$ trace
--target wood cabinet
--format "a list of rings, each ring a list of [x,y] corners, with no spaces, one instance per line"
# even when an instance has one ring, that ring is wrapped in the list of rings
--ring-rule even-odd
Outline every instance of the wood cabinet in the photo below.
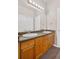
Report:
[[[40,59],[41,56],[48,51],[49,48],[53,46],[54,42],[55,33],[49,33],[51,34],[41,36],[36,38],[31,39],[31,40],[20,42],[20,59]]]
[[[18,59],[20,59],[20,43],[18,43]]]
[[[39,58],[42,54],[42,46],[43,48],[42,43],[42,37],[38,37],[40,38],[36,38],[35,41],[35,59],[39,59]]]
[[[43,47],[42,53],[44,54],[48,49],[48,36],[47,35],[42,37],[43,38],[42,41],[42,47],[43,45],[42,49]]]
[[[49,37],[48,42],[48,48],[52,47],[54,43],[55,39],[54,41],[55,37],[55,33],[52,33],[48,35],[48,39]]]
[[[54,42],[54,34],[52,32],[51,34],[43,36],[40,37],[35,39],[35,56],[36,58],[34,59],[40,59],[40,56],[44,54],[44,53],[48,51],[49,48],[53,46]]]
[[[29,40],[31,41],[22,42],[21,45],[21,59],[34,59],[34,40]]]

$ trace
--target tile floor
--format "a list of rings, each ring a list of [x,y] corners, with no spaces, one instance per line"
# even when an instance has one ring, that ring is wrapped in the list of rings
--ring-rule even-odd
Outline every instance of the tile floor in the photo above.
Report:
[[[56,47],[52,47],[45,53],[46,54],[42,56],[41,59],[60,59],[60,48]]]

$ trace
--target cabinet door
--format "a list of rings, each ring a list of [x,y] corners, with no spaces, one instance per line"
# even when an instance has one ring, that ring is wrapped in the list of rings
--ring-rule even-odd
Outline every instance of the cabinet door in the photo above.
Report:
[[[25,41],[21,43],[21,59],[34,59],[34,40],[28,40],[30,41]]]
[[[39,59],[42,54],[42,38],[40,37],[38,38],[36,38],[35,43],[35,53],[36,59]]]
[[[43,43],[42,46],[43,46],[42,49],[43,47],[42,53],[43,51],[43,55],[48,49],[48,36],[46,35],[47,36],[43,36],[42,43]]]
[[[48,39],[49,43],[48,42],[49,47],[48,48],[52,47],[54,43],[55,38],[53,37],[55,37],[54,34],[55,33],[51,33],[49,36],[48,34],[49,40]]]
[[[53,32],[50,36],[51,45],[53,46],[53,45],[55,41],[55,33]]]
[[[32,47],[28,47],[30,48],[25,49],[27,48],[21,50],[21,59],[34,59],[34,48]]]

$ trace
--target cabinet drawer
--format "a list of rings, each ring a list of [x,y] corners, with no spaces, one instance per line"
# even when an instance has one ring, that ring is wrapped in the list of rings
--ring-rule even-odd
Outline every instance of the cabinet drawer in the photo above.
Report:
[[[31,40],[23,42],[21,44],[21,49],[30,48],[28,47],[34,46],[34,40]]]

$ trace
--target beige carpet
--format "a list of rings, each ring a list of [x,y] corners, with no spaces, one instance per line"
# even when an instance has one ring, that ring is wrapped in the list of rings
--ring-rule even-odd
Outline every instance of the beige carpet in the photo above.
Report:
[[[54,47],[51,48],[45,53],[46,54],[42,56],[41,59],[60,59],[60,48]]]

